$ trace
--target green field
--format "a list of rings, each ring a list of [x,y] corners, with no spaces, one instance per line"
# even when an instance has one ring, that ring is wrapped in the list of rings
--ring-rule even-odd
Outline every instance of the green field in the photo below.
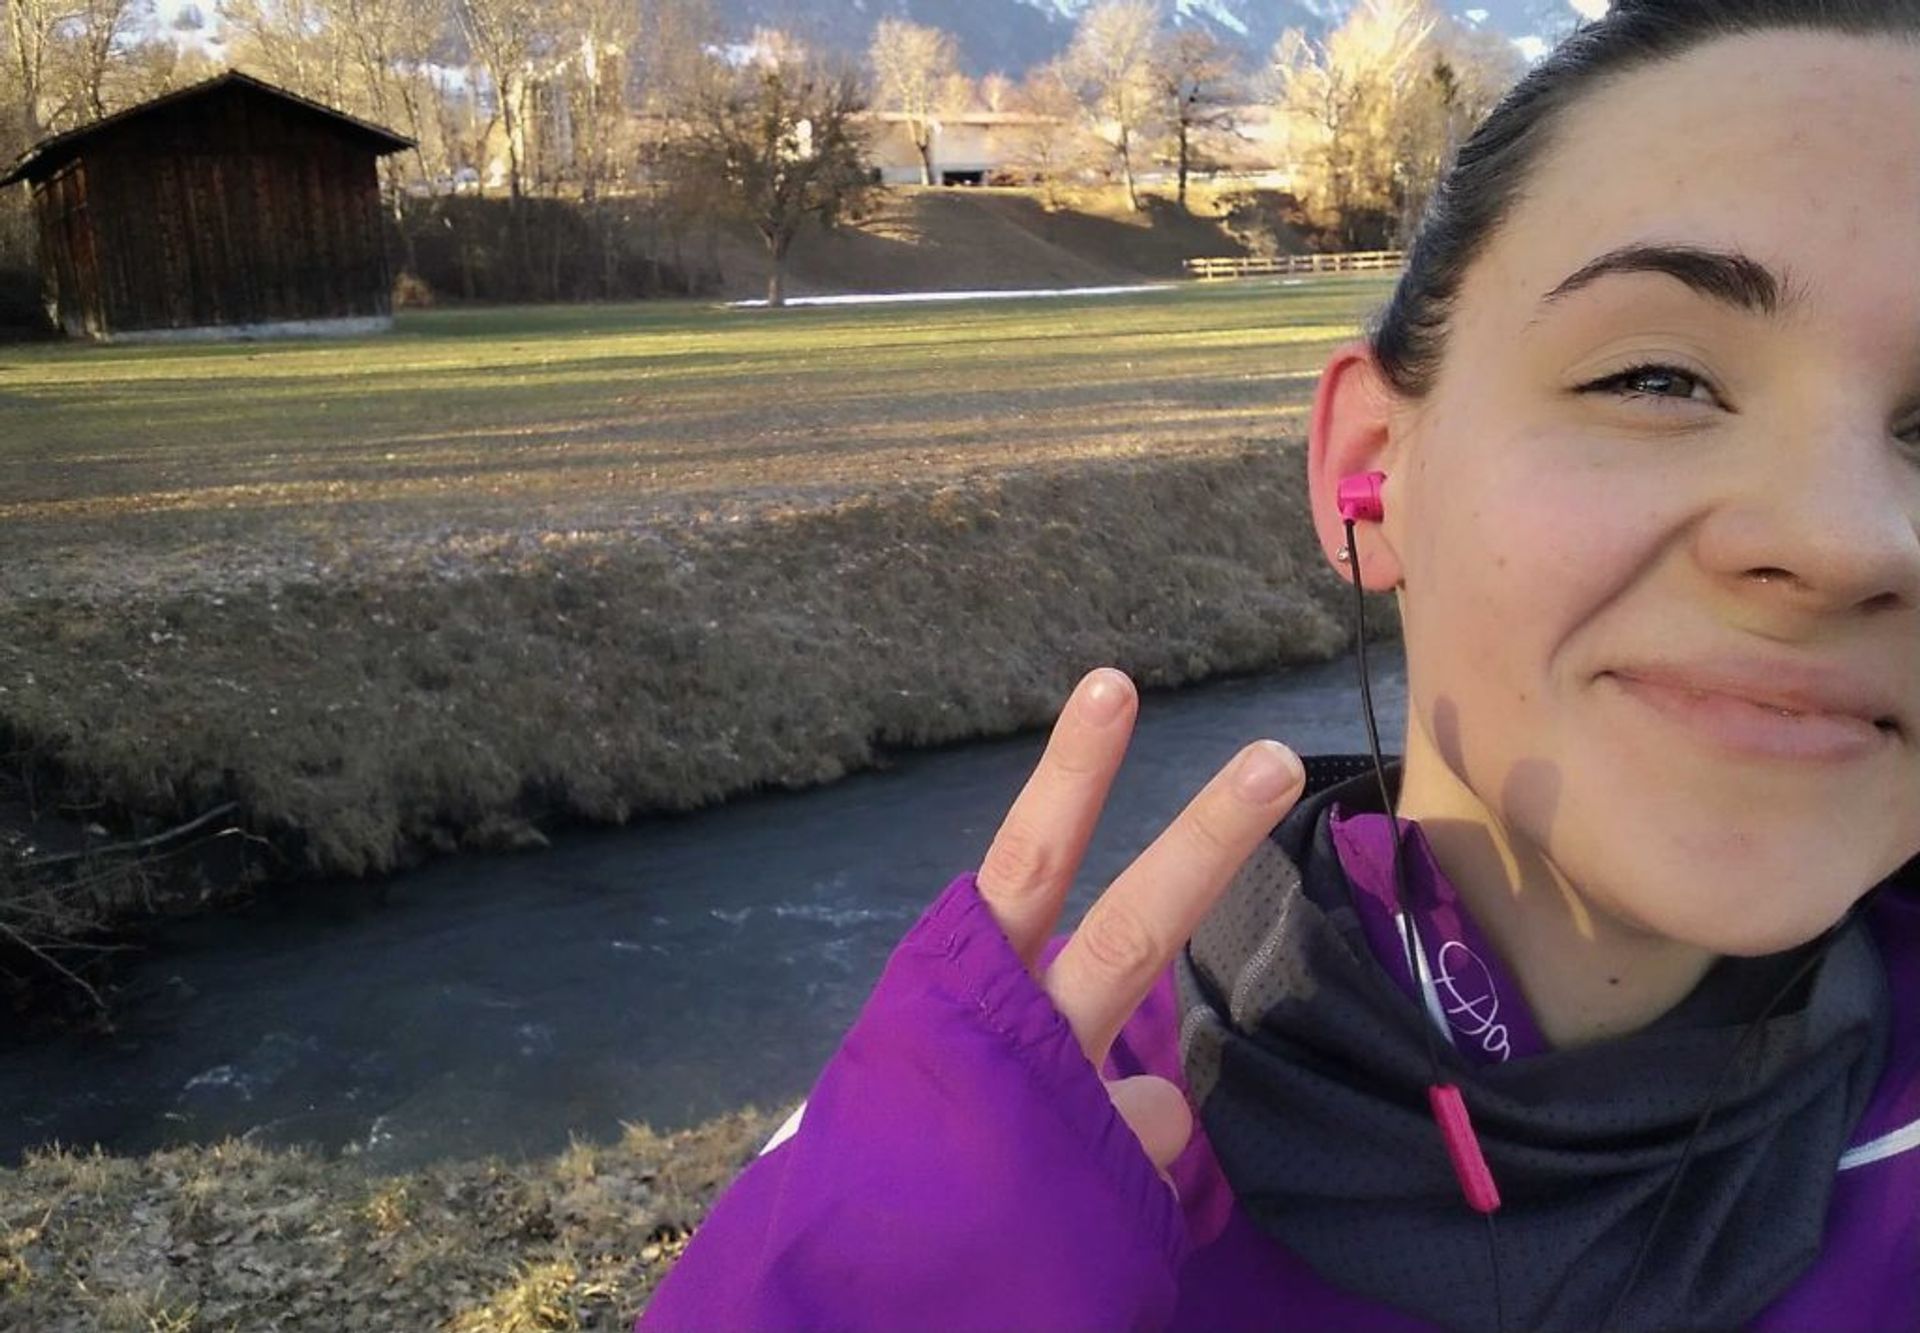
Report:
[[[970,472],[1105,458],[1188,454],[1296,434],[1325,355],[1388,293],[1385,280],[1367,277],[1187,287],[1135,296],[747,312],[689,303],[408,313],[389,337],[341,342],[156,347],[0,347],[0,590],[163,577],[209,560],[243,569],[302,552],[326,560],[342,542],[456,529],[626,523],[640,510],[697,497],[776,498],[883,487]]]

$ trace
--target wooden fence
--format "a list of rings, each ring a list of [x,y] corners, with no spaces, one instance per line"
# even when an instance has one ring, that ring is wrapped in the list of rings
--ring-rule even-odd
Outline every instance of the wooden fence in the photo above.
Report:
[[[1310,273],[1388,271],[1400,269],[1405,262],[1405,251],[1389,251],[1330,253],[1282,256],[1215,258],[1191,258],[1183,261],[1188,275],[1200,279],[1221,279],[1253,276]]]

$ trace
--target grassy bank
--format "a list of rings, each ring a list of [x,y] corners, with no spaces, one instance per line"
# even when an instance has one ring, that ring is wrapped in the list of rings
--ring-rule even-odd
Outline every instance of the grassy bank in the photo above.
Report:
[[[692,305],[425,314],[390,338],[356,343],[151,349],[14,348],[1,363],[0,724],[13,768],[118,828],[156,827],[232,803],[236,825],[272,846],[282,874],[377,874],[437,849],[526,845],[553,819],[622,820],[640,811],[685,809],[764,785],[809,785],[873,762],[879,748],[954,741],[1042,724],[1079,671],[1110,661],[1159,686],[1330,655],[1343,643],[1343,587],[1323,565],[1305,516],[1298,434],[1319,365],[1385,290],[1379,281],[1337,280],[1096,299],[748,315]],[[146,906],[105,891],[88,910],[99,917]]]
[[[46,1333],[331,1333],[382,1330],[398,1333],[539,1333],[626,1329],[719,1191],[764,1143],[779,1118],[749,1110],[682,1133],[661,1136],[635,1126],[615,1145],[579,1144],[557,1158],[532,1163],[452,1162],[403,1176],[371,1176],[353,1163],[232,1143],[131,1159],[58,1151],[38,1155],[19,1171],[0,1171],[0,1327]]]

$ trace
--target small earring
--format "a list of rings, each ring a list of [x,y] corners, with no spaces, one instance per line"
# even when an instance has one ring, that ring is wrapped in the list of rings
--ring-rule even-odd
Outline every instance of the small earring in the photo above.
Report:
[[[1337,553],[1335,558],[1340,563],[1350,563],[1352,558],[1350,550],[1343,547]]]

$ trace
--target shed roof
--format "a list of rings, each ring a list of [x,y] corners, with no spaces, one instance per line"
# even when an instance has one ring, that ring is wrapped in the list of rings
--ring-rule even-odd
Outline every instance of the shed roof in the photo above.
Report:
[[[345,136],[363,139],[376,154],[383,155],[415,146],[412,140],[239,71],[230,71],[118,112],[72,130],[46,138],[23,153],[0,180],[1,187],[25,180],[38,182],[84,151],[85,145],[97,135],[164,108],[207,97],[231,88],[242,88],[275,98],[334,123]]]

